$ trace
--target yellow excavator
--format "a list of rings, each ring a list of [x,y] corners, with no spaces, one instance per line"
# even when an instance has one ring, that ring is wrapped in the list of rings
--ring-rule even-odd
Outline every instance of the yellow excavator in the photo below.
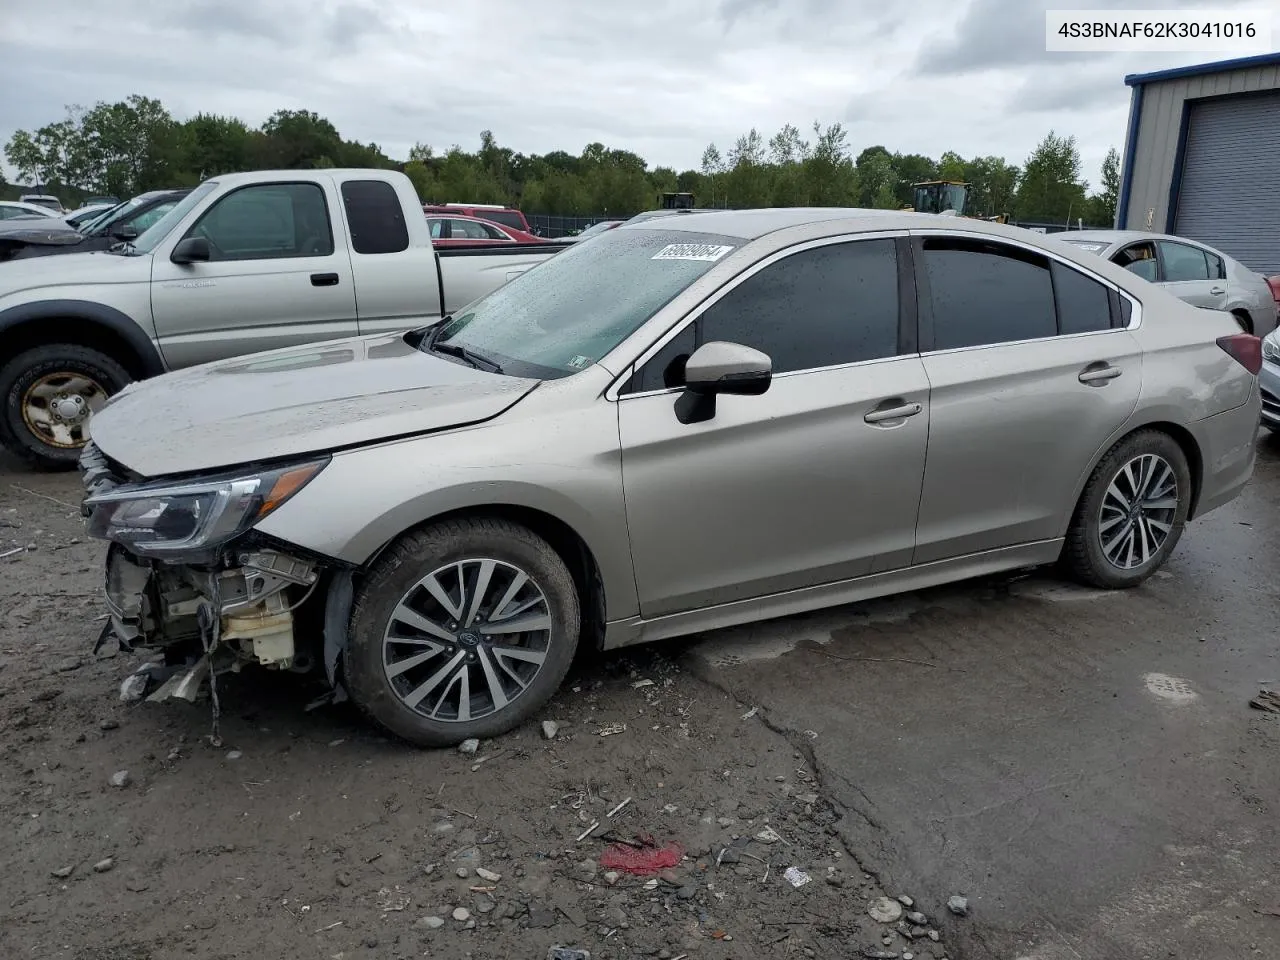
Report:
[[[961,181],[946,180],[922,181],[913,185],[914,203],[910,206],[904,206],[902,210],[950,216],[967,217],[964,211],[969,184]],[[1008,223],[1008,214],[975,218],[991,222]]]

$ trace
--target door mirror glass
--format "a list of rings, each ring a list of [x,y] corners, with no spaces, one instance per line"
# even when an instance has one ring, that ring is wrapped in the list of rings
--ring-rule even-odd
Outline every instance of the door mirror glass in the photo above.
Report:
[[[685,386],[688,391],[699,394],[719,394],[758,395],[766,392],[770,384],[772,364],[770,357],[762,352],[740,344],[716,341],[705,344],[693,352],[685,364]]]
[[[186,264],[209,261],[211,256],[209,243],[206,238],[199,236],[191,236],[180,241],[175,247],[171,256],[171,261],[180,264]]]

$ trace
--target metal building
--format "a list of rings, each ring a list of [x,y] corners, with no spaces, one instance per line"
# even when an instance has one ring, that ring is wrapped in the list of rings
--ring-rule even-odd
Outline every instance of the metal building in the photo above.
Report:
[[[1116,218],[1116,228],[1157,231],[1187,237],[1219,248],[1259,273],[1280,274],[1280,52],[1124,77],[1132,95]]]

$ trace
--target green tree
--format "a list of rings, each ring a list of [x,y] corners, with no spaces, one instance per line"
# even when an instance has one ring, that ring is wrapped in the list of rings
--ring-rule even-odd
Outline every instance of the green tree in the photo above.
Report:
[[[16,131],[5,146],[6,158],[17,170],[21,180],[44,184],[54,188],[61,187],[77,188],[84,185],[87,179],[85,145],[79,129],[79,118],[83,110],[77,107],[68,107],[68,118],[40,128],[33,133],[22,130]]]
[[[252,168],[261,150],[259,142],[263,134],[254,132],[240,119],[210,114],[198,114],[182,124],[180,136],[184,171],[195,183],[223,173],[244,171]]]
[[[1087,184],[1080,179],[1081,160],[1074,136],[1060,136],[1051,130],[1028,157],[1016,196],[1016,214],[1019,220],[1053,223],[1064,223],[1086,215],[1086,196]]]
[[[1120,185],[1120,154],[1113,146],[1104,159],[1101,170],[1101,190],[1089,198],[1089,225],[1103,227],[1111,227],[1115,223]]]
[[[997,216],[1011,213],[1018,185],[1020,170],[999,157],[990,156],[974,158],[966,163],[964,179],[970,183],[966,208],[969,213],[976,216]]]

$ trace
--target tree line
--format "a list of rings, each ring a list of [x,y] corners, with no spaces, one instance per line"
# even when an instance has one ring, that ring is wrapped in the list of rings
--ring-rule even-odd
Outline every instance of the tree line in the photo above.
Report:
[[[938,178],[970,183],[967,213],[985,216],[1006,214],[1025,222],[1112,225],[1119,185],[1119,154],[1113,147],[1102,166],[1102,183],[1094,191],[1083,177],[1076,138],[1050,131],[1019,165],[994,155],[965,158],[950,150],[935,158],[870,145],[854,155],[843,125],[815,123],[808,134],[789,124],[768,139],[754,128],[724,149],[713,143],[704,150],[698,170],[653,166],[636,153],[591,142],[578,155],[562,150],[536,156],[500,146],[491,131],[483,131],[474,153],[455,145],[440,151],[420,141],[403,160],[390,157],[378,144],[346,140],[329,120],[309,110],[279,110],[255,129],[236,117],[200,113],[186,120],[175,119],[159,100],[135,94],[120,102],[68,107],[65,117],[33,131],[17,131],[4,147],[6,158],[26,183],[38,183],[73,202],[92,193],[126,197],[151,189],[190,187],[216,174],[243,170],[366,167],[403,170],[425,203],[461,202],[510,204],[532,214],[626,217],[658,205],[662,193],[692,192],[699,206],[748,208],[766,206],[852,206],[894,209],[913,203],[912,183]]]

